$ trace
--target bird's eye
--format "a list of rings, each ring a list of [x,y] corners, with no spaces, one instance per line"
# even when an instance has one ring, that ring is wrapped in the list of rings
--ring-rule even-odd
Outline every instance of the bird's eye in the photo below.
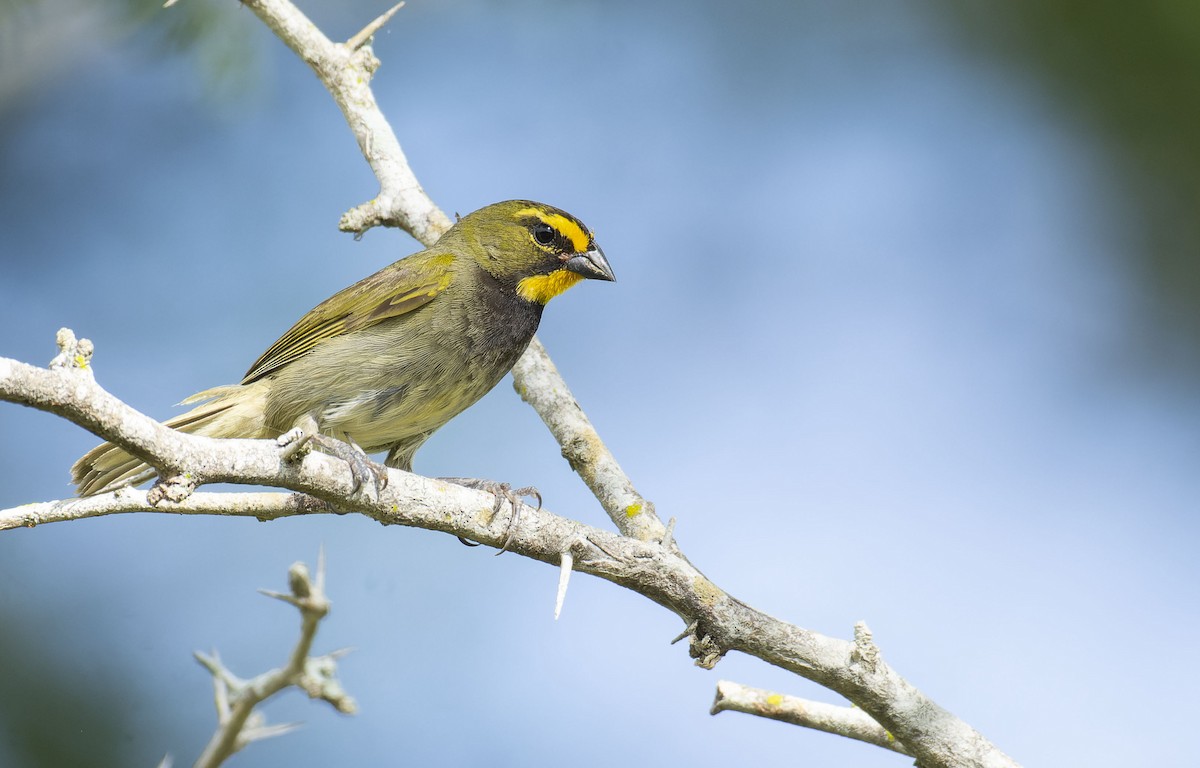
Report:
[[[554,228],[547,224],[542,223],[535,226],[533,230],[533,235],[537,243],[545,246],[551,244],[555,239],[556,233]]]

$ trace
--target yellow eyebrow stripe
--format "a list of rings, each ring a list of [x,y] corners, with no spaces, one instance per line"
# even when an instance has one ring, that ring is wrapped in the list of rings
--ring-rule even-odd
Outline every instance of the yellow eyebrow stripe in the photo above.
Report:
[[[515,217],[521,217],[534,216],[546,224],[554,228],[570,240],[576,252],[581,253],[588,251],[591,240],[589,233],[572,220],[560,214],[555,213],[551,214],[539,209],[531,207],[516,211]]]

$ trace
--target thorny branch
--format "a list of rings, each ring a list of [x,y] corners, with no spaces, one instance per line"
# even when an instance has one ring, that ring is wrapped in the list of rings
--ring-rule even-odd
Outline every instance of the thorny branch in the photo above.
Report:
[[[196,652],[196,659],[213,675],[214,695],[219,725],[195,764],[195,768],[215,768],[249,743],[284,734],[296,728],[295,724],[267,725],[256,709],[258,705],[288,687],[296,686],[313,698],[322,699],[344,714],[354,714],[358,708],[355,702],[342,688],[336,677],[336,660],[345,652],[336,652],[312,658],[309,654],[320,621],[328,614],[330,603],[324,591],[325,571],[323,552],[319,557],[316,578],[312,579],[305,564],[298,562],[289,567],[289,594],[260,590],[264,594],[294,606],[301,613],[301,632],[297,643],[284,667],[266,672],[248,680],[240,679],[222,665],[215,651],[211,656]]]
[[[555,565],[567,565],[634,590],[678,614],[688,626],[689,650],[698,665],[711,669],[727,651],[739,650],[814,681],[846,697],[927,767],[1018,765],[976,731],[926,697],[885,663],[864,624],[856,625],[854,643],[827,637],[774,619],[729,596],[695,569],[680,553],[648,501],[639,496],[570,393],[537,339],[513,371],[515,388],[538,412],[563,448],[564,455],[597,496],[623,535],[616,535],[540,510],[524,507],[510,550]],[[440,530],[497,547],[505,537],[504,520],[492,521],[493,500],[486,494],[391,469],[389,486],[376,498],[351,495],[351,476],[345,465],[315,452],[294,465],[281,460],[271,441],[217,440],[175,433],[125,405],[92,382],[89,369],[90,345],[60,337],[60,354],[50,370],[0,358],[0,398],[54,412],[116,443],[160,469],[162,481],[148,492],[125,489],[99,497],[42,503],[0,511],[0,529],[124,512],[158,512],[249,515],[265,519],[311,513],[362,513],[382,522]],[[245,4],[312,69],[334,98],[380,184],[380,195],[343,215],[341,229],[359,234],[377,225],[399,226],[429,245],[449,226],[449,218],[424,194],[368,84],[379,64],[368,43],[397,6],[343,44],[330,41],[289,0],[245,0]],[[296,493],[190,493],[199,484],[222,481],[268,485],[290,489]]]

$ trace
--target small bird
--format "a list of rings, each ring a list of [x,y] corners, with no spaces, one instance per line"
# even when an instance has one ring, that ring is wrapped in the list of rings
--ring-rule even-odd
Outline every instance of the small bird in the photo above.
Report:
[[[349,462],[358,487],[374,471],[365,454],[387,450],[386,465],[410,472],[414,453],[435,431],[490,391],[514,365],[533,337],[547,302],[584,279],[616,280],[591,231],[575,217],[555,207],[527,200],[499,202],[464,216],[432,246],[398,261],[330,297],[307,313],[259,357],[239,384],[211,388],[186,399],[184,404],[201,404],[165,424],[182,432],[221,438],[281,438],[296,445],[308,442]],[[88,496],[147,481],[157,471],[110,442],[89,451],[71,469],[80,496]]]

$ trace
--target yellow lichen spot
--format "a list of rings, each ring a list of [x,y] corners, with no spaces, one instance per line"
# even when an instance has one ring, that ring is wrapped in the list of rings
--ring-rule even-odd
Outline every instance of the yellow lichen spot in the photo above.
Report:
[[[707,605],[715,604],[724,594],[719,588],[705,577],[698,575],[693,579],[693,588],[700,599]]]
[[[591,239],[589,233],[573,220],[561,214],[547,212],[536,208],[531,207],[519,210],[514,214],[516,218],[533,216],[552,227],[570,240],[575,251],[581,253],[589,250]]]
[[[528,301],[544,304],[584,279],[582,275],[564,269],[560,269],[545,275],[536,275],[525,278],[518,282],[517,289],[518,295]]]
[[[642,511],[643,507],[642,503],[636,502],[626,507],[625,512],[628,519],[636,516]]]
[[[769,694],[766,699],[766,703],[770,706],[775,707],[781,706],[783,702],[783,695],[776,693]]]

